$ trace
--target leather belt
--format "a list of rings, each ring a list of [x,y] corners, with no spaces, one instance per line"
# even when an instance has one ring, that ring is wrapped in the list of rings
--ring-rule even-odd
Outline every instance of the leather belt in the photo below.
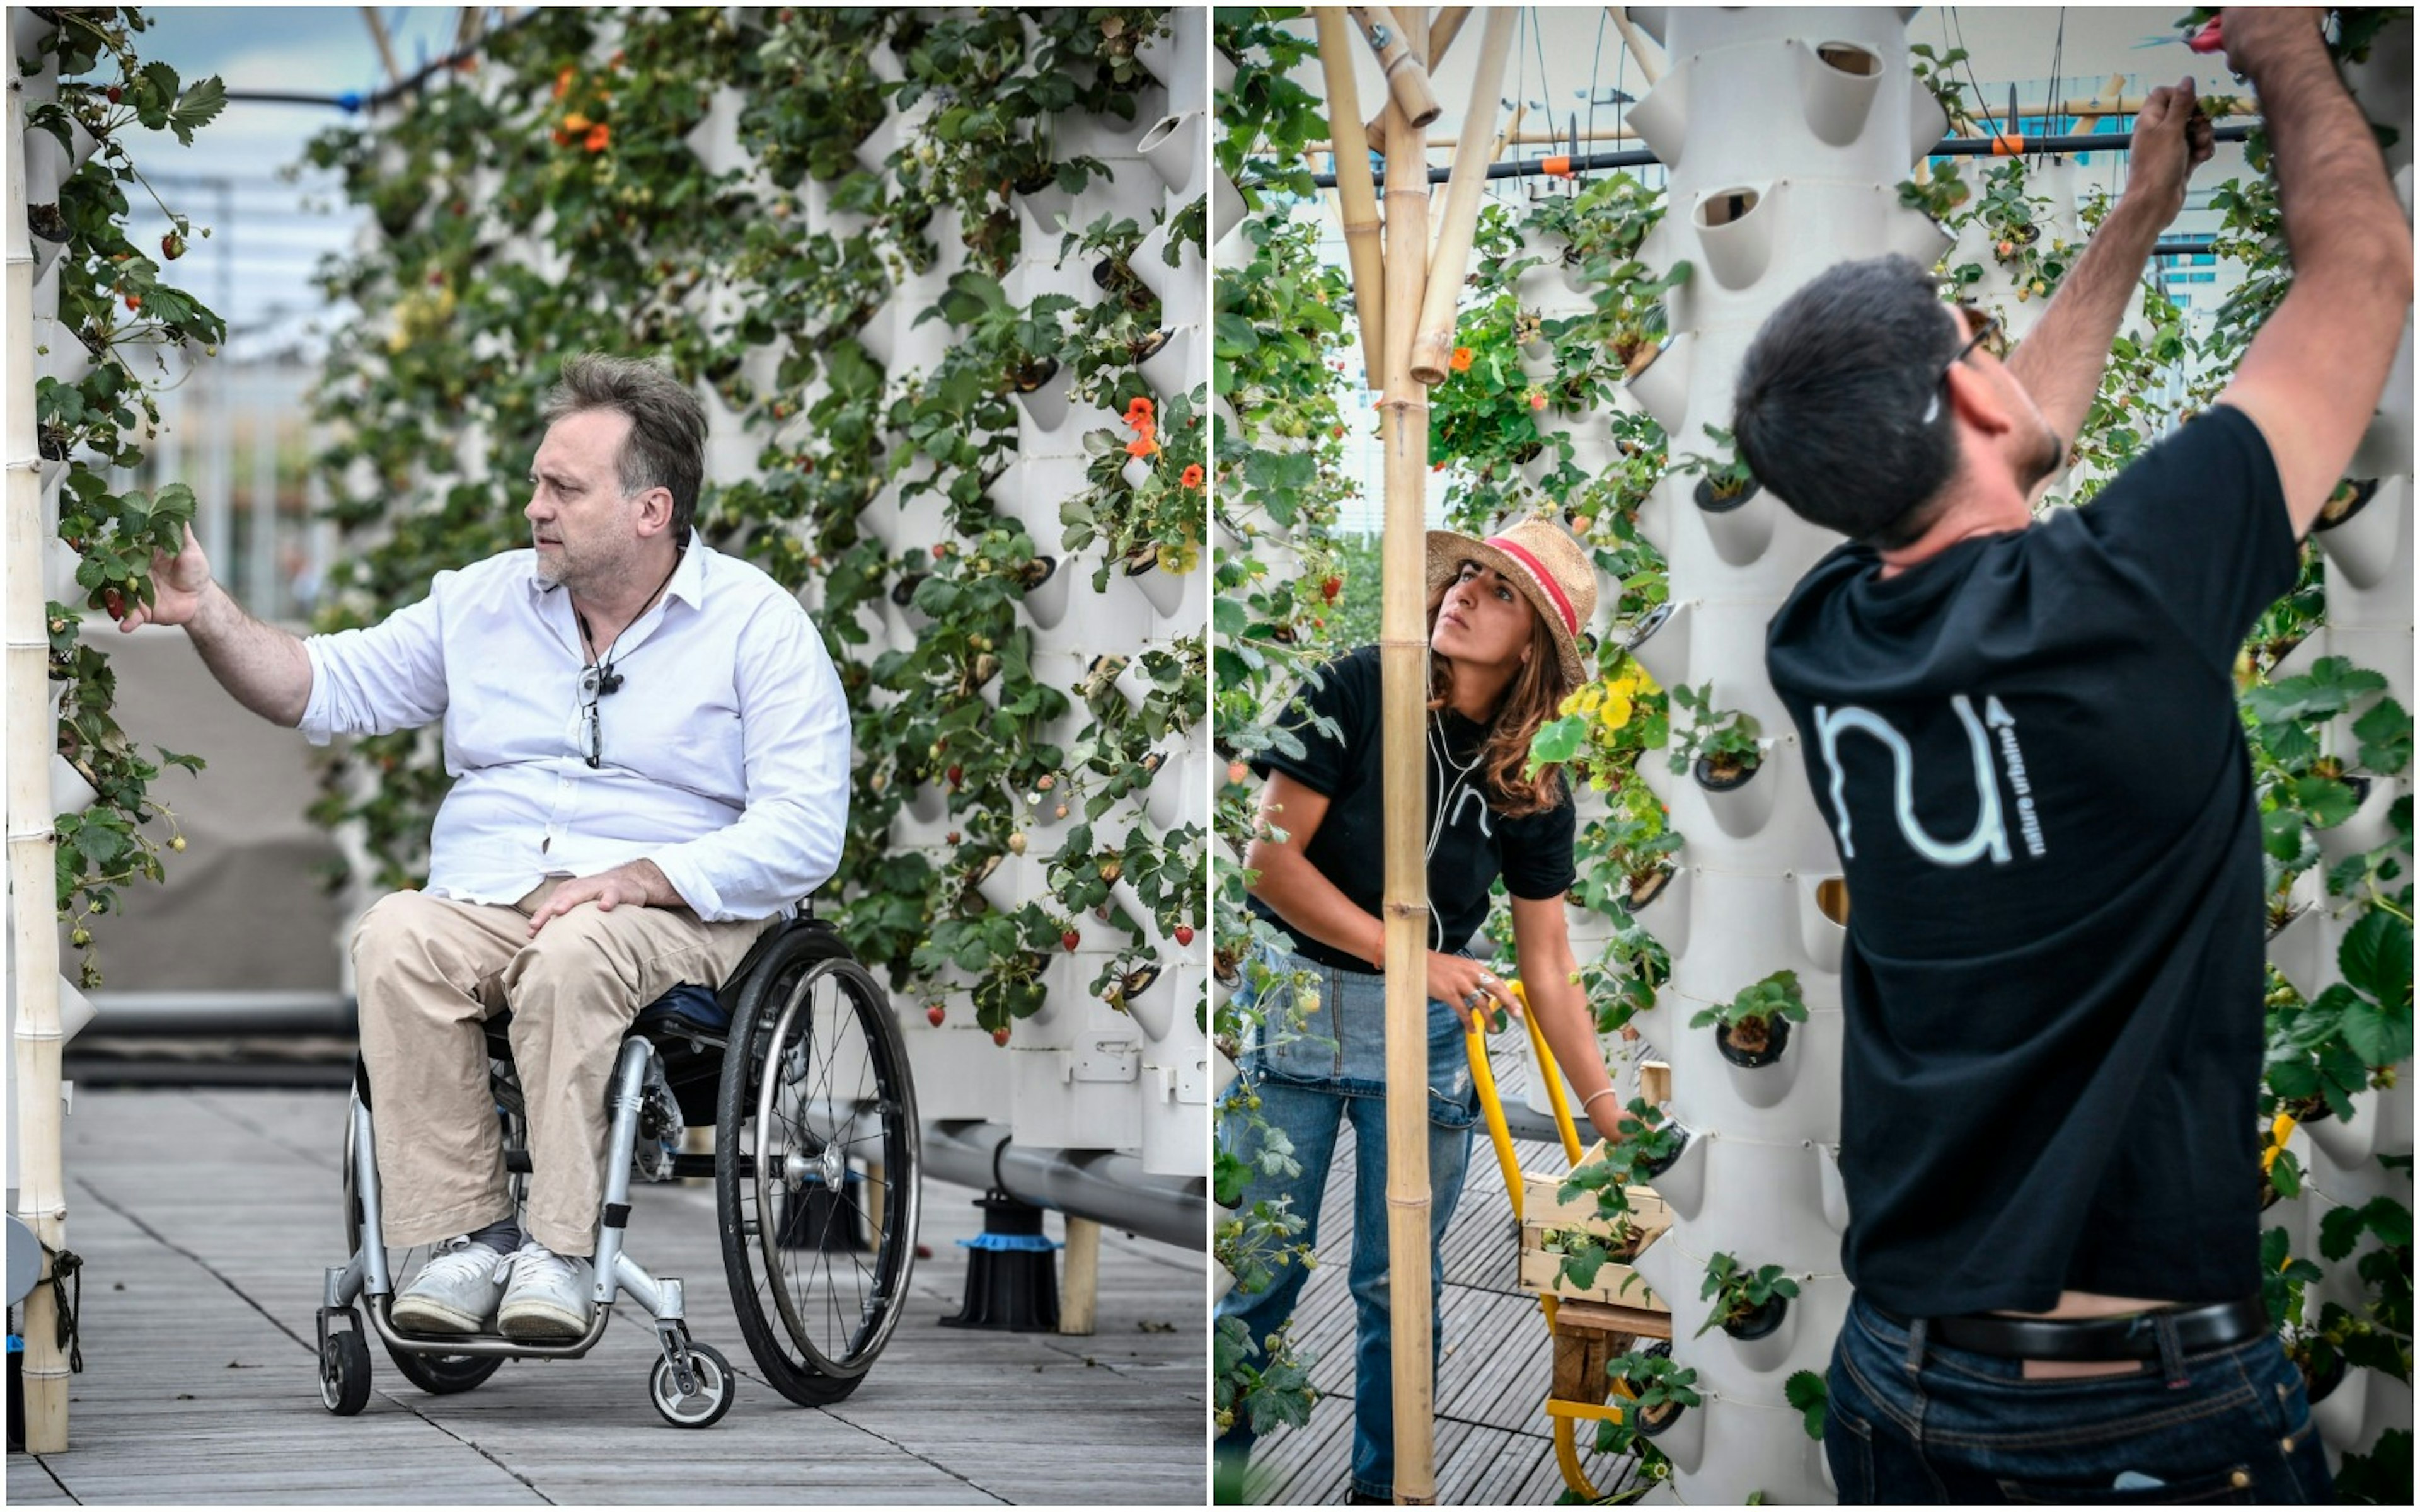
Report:
[[[2272,1332],[2266,1309],[2257,1297],[2239,1301],[2101,1318],[2053,1319],[1976,1314],[1929,1319],[1926,1335],[1934,1343],[1996,1357],[2081,1363],[2159,1359],[2158,1319],[2172,1323],[2180,1350],[2190,1354],[2234,1347]],[[1878,1305],[1875,1310],[1899,1327],[1909,1327],[1910,1319]]]

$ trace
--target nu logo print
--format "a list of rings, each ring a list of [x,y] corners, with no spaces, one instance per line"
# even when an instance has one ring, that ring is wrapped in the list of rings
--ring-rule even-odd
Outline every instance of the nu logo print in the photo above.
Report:
[[[1978,719],[1969,699],[1961,693],[1949,701],[1967,733],[1979,810],[1974,830],[1962,840],[1948,842],[1929,835],[1914,812],[1915,758],[1907,740],[1884,718],[1868,709],[1852,706],[1834,710],[1819,704],[1814,713],[1820,751],[1830,776],[1830,797],[1843,859],[1854,858],[1851,816],[1844,801],[1844,772],[1838,756],[1838,740],[1843,732],[1860,732],[1876,739],[1890,752],[1893,762],[1893,805],[1899,827],[1911,848],[1929,860],[1945,867],[1967,866],[1986,855],[1996,864],[2009,862],[2011,856],[1987,725],[1998,731],[2018,787],[2028,853],[2039,857],[2045,850],[2015,742],[2014,720],[1996,698],[1987,698],[1985,717]]]

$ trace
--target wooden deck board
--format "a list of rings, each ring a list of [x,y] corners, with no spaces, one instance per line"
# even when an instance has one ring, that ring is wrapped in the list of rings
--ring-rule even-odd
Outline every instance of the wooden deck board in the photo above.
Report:
[[[964,1293],[967,1251],[954,1242],[981,1229],[971,1190],[927,1182],[921,1237],[934,1253],[917,1265],[908,1314],[858,1393],[831,1409],[798,1409],[761,1380],[731,1313],[707,1188],[662,1185],[636,1189],[629,1251],[654,1273],[685,1276],[693,1334],[728,1355],[741,1381],[735,1407],[713,1429],[687,1433],[663,1426],[647,1400],[653,1331],[626,1301],[588,1358],[511,1363],[477,1391],[433,1398],[406,1383],[374,1344],[374,1399],[359,1418],[333,1419],[318,1403],[312,1342],[323,1267],[341,1259],[338,1170],[343,1097],[329,1093],[82,1089],[67,1128],[70,1248],[86,1258],[83,1302],[85,1370],[70,1386],[70,1449],[55,1456],[9,1455],[10,1503],[942,1504],[1010,1502],[1199,1504],[1206,1496],[1204,1257],[1110,1231],[1103,1236],[1097,1334],[1085,1337],[941,1329]]]

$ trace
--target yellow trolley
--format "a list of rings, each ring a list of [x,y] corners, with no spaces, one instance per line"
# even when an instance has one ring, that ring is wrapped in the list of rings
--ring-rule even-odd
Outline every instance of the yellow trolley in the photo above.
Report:
[[[1621,1421],[1626,1406],[1606,1400],[1609,1394],[1630,1398],[1626,1384],[1608,1381],[1605,1366],[1638,1338],[1671,1338],[1669,1311],[1558,1295],[1551,1269],[1542,1270],[1525,1249],[1522,1284],[1536,1294],[1555,1345],[1553,1382],[1543,1408],[1553,1423],[1558,1462],[1567,1485],[1577,1495],[1593,1501],[1601,1494],[1590,1482],[1579,1459],[1575,1430],[1579,1422]],[[1519,1169],[1483,1034],[1471,1032],[1465,1044],[1488,1129],[1517,1222],[1528,1233],[1528,1207],[1555,1203],[1554,1191],[1565,1173],[1530,1177]],[[1544,1078],[1568,1168],[1576,1168],[1584,1155],[1558,1065],[1528,1005],[1521,983],[1510,984],[1526,1008],[1520,1018],[1527,1030],[1538,1075]]]

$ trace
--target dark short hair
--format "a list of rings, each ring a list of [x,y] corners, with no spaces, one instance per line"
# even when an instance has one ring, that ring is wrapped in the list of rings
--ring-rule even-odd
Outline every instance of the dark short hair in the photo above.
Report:
[[[1947,318],[1931,273],[1907,256],[1894,255],[1837,264],[1793,293],[1767,317],[1745,359],[1734,393],[1733,432],[1742,455],[1760,483],[1809,522],[1884,547],[1905,545],[1931,522],[1933,502],[1959,468],[1956,428],[1940,388],[1942,371],[1957,349],[1956,321]]]
[[[603,409],[623,412],[632,423],[617,458],[617,474],[626,496],[661,486],[673,493],[672,534],[676,545],[688,539],[703,478],[706,416],[694,393],[657,363],[586,352],[566,360],[541,416],[548,427],[570,414]]]

